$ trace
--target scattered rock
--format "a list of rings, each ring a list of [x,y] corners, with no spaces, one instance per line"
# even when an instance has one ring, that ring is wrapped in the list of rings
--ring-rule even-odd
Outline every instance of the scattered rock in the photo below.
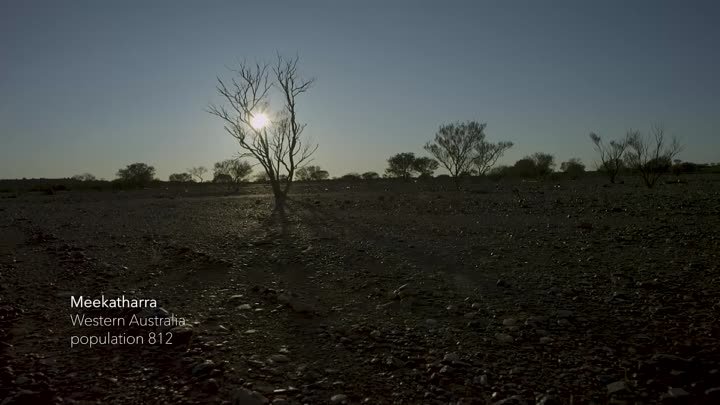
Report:
[[[446,362],[451,362],[449,363],[455,362],[460,360],[460,356],[455,353],[448,353],[444,356],[443,361]]]
[[[277,363],[286,363],[290,361],[289,357],[283,354],[275,354],[270,356],[268,360]]]
[[[628,390],[627,383],[626,385],[625,381],[620,380],[622,381],[616,381],[607,385],[607,390],[609,395],[612,395],[627,392]]]
[[[671,387],[668,391],[668,396],[672,398],[682,398],[687,397],[690,395],[687,391],[682,388]]]
[[[185,345],[190,343],[192,339],[193,335],[193,326],[189,324],[184,325],[179,325],[172,328],[169,331],[172,335],[171,343],[174,345]]]
[[[497,333],[496,332],[495,337],[497,341],[504,344],[508,344],[514,342],[514,338],[511,336],[507,334],[501,333]]]
[[[236,295],[233,295],[228,298],[228,302],[232,304],[239,302],[237,301],[242,301],[244,298],[244,296],[240,294]]]
[[[256,392],[247,389],[241,388],[234,391],[231,396],[231,403],[234,405],[266,405],[269,401],[266,397]]]
[[[208,378],[203,385],[203,391],[212,394],[217,393],[219,390],[220,386],[217,380],[213,378]]]
[[[212,369],[215,368],[215,364],[211,359],[210,361],[209,359],[195,365],[192,369],[192,375],[196,377],[204,375],[209,374]]]
[[[347,396],[343,394],[336,394],[331,397],[330,402],[333,404],[343,404],[347,402]]]

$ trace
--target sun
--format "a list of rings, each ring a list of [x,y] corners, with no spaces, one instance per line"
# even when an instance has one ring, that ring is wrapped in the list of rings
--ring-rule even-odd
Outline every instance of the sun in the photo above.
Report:
[[[258,130],[262,129],[270,124],[270,121],[267,115],[263,113],[256,113],[258,114],[253,114],[250,121],[251,126],[255,129]]]

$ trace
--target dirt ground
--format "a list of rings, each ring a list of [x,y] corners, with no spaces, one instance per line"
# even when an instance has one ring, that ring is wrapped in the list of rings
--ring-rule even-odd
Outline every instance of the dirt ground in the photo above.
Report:
[[[386,183],[297,186],[285,216],[271,215],[272,201],[265,189],[251,187],[234,196],[211,196],[174,190],[37,194],[0,194],[0,404],[164,403],[271,404],[571,404],[720,403],[720,176],[696,176],[681,184],[663,184],[649,191],[631,182],[609,186],[601,179],[552,182],[487,182],[458,193],[435,185],[410,184],[395,190]],[[128,318],[134,310],[70,308],[71,296],[155,299],[161,309],[139,311],[136,316],[182,317],[187,325],[170,327],[80,327],[71,323],[71,314]],[[173,333],[173,344],[70,345],[72,336],[154,332]]]

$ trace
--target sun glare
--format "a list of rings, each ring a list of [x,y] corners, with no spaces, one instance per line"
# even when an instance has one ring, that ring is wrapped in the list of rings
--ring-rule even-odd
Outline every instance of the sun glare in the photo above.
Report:
[[[253,114],[252,118],[251,118],[250,122],[253,128],[259,130],[269,125],[270,121],[266,114],[262,113],[257,113],[259,114]]]

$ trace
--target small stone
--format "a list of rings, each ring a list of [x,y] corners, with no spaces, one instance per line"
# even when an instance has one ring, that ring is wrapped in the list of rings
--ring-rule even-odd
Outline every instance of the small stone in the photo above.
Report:
[[[193,326],[188,324],[184,325],[180,325],[176,326],[169,330],[172,336],[171,343],[174,345],[179,344],[177,345],[188,344],[192,340],[193,332]]]
[[[713,387],[715,388],[706,389],[704,393],[707,398],[711,399],[717,399],[719,404],[720,402],[720,387]]]
[[[460,356],[455,353],[448,353],[444,356],[443,361],[446,362],[455,362],[460,360]]]
[[[244,296],[239,294],[237,295],[233,295],[228,298],[228,302],[232,303],[243,300]]]
[[[275,354],[271,356],[270,355],[269,360],[276,363],[286,363],[290,361],[290,358],[289,360],[288,356],[281,354]]]
[[[254,334],[258,332],[258,330],[254,329],[249,329],[244,332],[247,334]]]
[[[265,383],[260,382],[262,383],[253,384],[253,389],[262,394],[270,394],[274,392],[276,388],[272,385]]]
[[[504,326],[514,326],[517,324],[517,320],[514,318],[507,318],[502,321]]]
[[[426,325],[432,327],[433,327],[437,326],[438,322],[437,320],[433,319],[426,319],[425,322]]]
[[[15,380],[15,384],[19,386],[23,386],[33,381],[25,375],[21,375]]]
[[[495,336],[496,340],[501,343],[508,344],[506,343],[511,343],[515,340],[514,339],[513,337],[507,334],[501,333],[496,333]]]
[[[215,367],[215,363],[211,360],[208,359],[194,366],[192,370],[192,375],[195,376],[200,376],[205,374],[209,374],[211,370]]]
[[[671,397],[676,398],[680,398],[689,396],[689,393],[685,390],[681,388],[677,388],[673,387],[668,390],[668,395]]]
[[[213,378],[209,378],[203,385],[203,391],[204,391],[211,394],[217,393],[219,390],[219,384],[217,380]]]
[[[346,403],[347,399],[347,396],[343,394],[336,394],[331,397],[330,402],[334,404],[341,404]]]
[[[488,378],[486,374],[482,374],[484,375],[474,377],[473,382],[473,383],[478,385],[487,386],[488,384]]]
[[[552,342],[554,340],[550,337],[544,336],[540,338],[539,341],[542,344],[548,344]]]
[[[264,405],[269,402],[267,398],[256,392],[251,391],[243,388],[241,388],[235,391],[234,391],[231,397],[233,404],[252,405]]]
[[[242,304],[237,307],[238,310],[250,310],[252,308],[250,304]]]
[[[626,392],[627,390],[627,386],[625,382],[626,381],[616,381],[607,385],[608,394],[611,395],[619,393]]]
[[[307,314],[313,314],[315,313],[315,309],[310,305],[306,303],[297,300],[293,300],[290,304],[292,308],[296,313]]]

